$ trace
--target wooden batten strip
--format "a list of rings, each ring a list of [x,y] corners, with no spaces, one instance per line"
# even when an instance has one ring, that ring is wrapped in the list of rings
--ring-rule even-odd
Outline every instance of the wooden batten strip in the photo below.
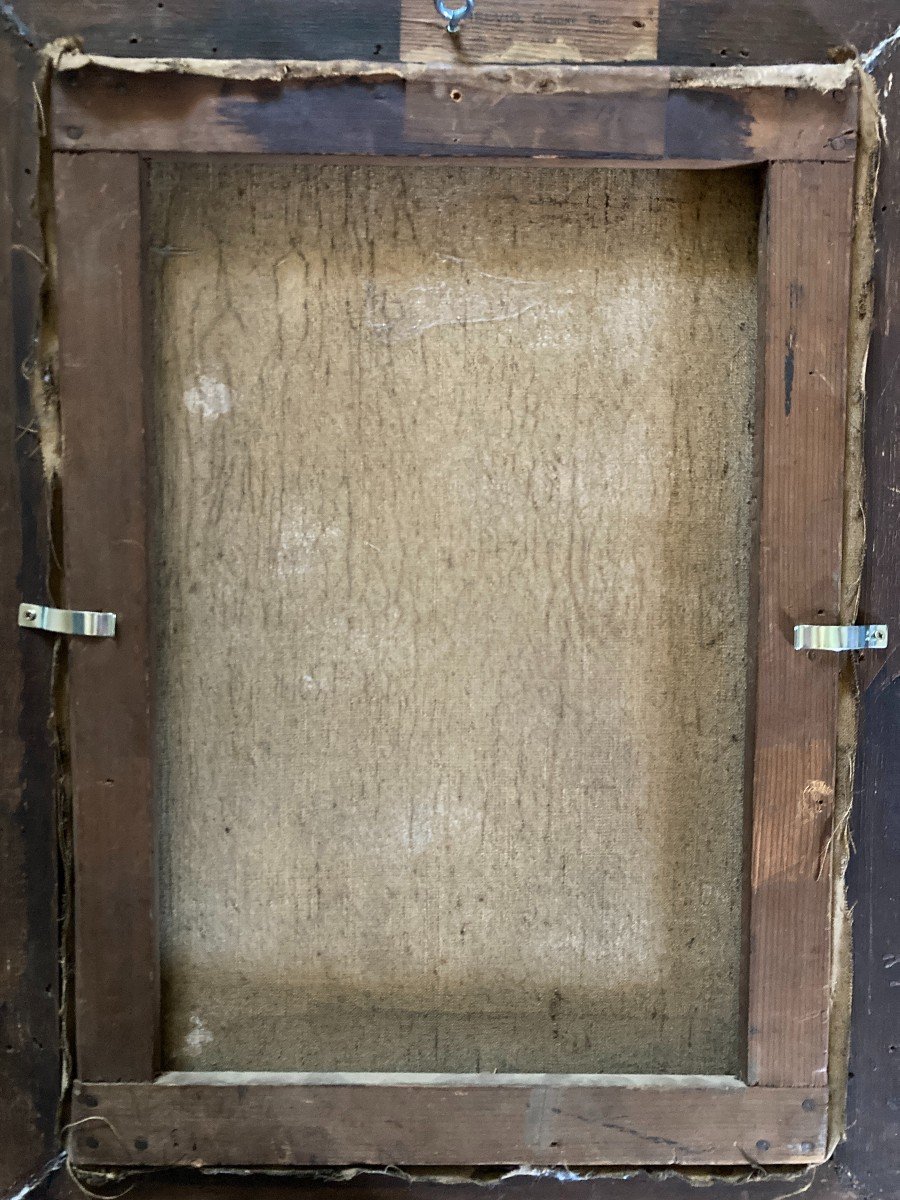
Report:
[[[53,137],[55,148],[71,150],[136,150],[141,152],[469,157],[570,156],[610,164],[705,167],[784,160],[847,161],[854,159],[857,91],[854,80],[830,90],[799,86],[727,86],[658,67],[522,67],[387,65],[379,73],[269,79],[129,72],[91,64],[57,74],[54,80]]]
[[[753,1089],[728,1080],[690,1080],[675,1087],[660,1081],[642,1087],[640,1077],[625,1077],[627,1085],[569,1081],[564,1077],[502,1077],[461,1077],[450,1083],[378,1085],[342,1082],[334,1076],[331,1083],[265,1082],[266,1075],[248,1076],[244,1085],[228,1076],[179,1074],[176,1082],[110,1085],[79,1083],[75,1085],[68,1148],[75,1162],[85,1165],[239,1165],[304,1166],[352,1163],[422,1165],[526,1163],[604,1165],[767,1165],[821,1161],[824,1156],[827,1096],[823,1089]]]
[[[759,618],[751,879],[748,1041],[748,1081],[769,1086],[819,1087],[826,1082],[830,991],[831,834],[834,797],[839,657],[833,654],[795,652],[791,640],[794,623],[835,623],[839,619],[849,290],[854,173],[852,164],[783,163],[770,167],[764,211],[761,266],[760,379],[764,391],[762,488],[759,543]]]
[[[78,1069],[98,1079],[151,1079],[156,1063],[159,1015],[154,814],[151,775],[150,673],[142,350],[140,164],[137,154],[55,155],[61,413],[64,451],[61,472],[63,498],[66,600],[70,607],[116,612],[116,637],[68,641],[73,796],[76,1049]]]

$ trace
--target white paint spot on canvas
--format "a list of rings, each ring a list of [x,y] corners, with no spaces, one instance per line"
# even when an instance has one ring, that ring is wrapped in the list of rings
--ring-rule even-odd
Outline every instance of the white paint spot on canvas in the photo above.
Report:
[[[553,282],[495,275],[453,256],[440,256],[441,274],[433,279],[408,286],[385,285],[369,280],[365,285],[364,321],[377,340],[390,343],[404,342],[421,337],[429,330],[444,326],[466,327],[491,322],[514,322],[529,313],[535,325],[529,325],[529,339],[542,345],[554,343],[561,333],[568,341],[567,322],[571,313],[573,289]]]
[[[318,695],[324,690],[325,686],[324,682],[309,674],[304,674],[301,678],[302,689],[306,694],[313,695]]]
[[[301,514],[295,518],[286,520],[281,530],[276,560],[276,572],[279,577],[286,578],[307,574],[324,555],[342,541],[342,530],[336,525],[309,523]]]
[[[194,386],[184,394],[184,404],[188,411],[204,419],[214,420],[230,412],[232,408],[232,392],[228,385],[210,376],[201,375]]]
[[[190,1017],[191,1028],[185,1038],[185,1052],[192,1057],[198,1057],[202,1053],[203,1047],[213,1042],[213,1036],[198,1014],[194,1013]]]

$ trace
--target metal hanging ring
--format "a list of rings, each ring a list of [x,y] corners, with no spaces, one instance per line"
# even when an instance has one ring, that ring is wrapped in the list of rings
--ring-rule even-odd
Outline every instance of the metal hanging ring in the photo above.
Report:
[[[446,31],[452,34],[458,33],[462,21],[474,13],[475,0],[467,0],[460,6],[450,6],[442,0],[435,0],[435,7],[440,16],[447,21]]]

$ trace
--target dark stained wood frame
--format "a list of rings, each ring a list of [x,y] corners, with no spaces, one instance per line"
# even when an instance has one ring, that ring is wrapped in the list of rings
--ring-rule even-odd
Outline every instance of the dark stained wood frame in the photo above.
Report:
[[[834,791],[838,665],[834,656],[797,654],[790,643],[793,623],[837,619],[841,555],[847,339],[857,93],[853,77],[826,92],[789,83],[733,88],[722,78],[658,68],[383,68],[365,75],[318,68],[305,79],[240,81],[188,75],[150,76],[91,67],[57,74],[53,96],[61,385],[66,486],[64,498],[67,603],[79,607],[113,608],[121,615],[116,641],[73,645],[70,666],[75,845],[76,1069],[69,1151],[79,1164],[290,1166],[332,1163],[695,1165],[821,1162],[826,1149],[828,1008],[831,982],[830,837]],[[750,824],[746,1058],[744,1078],[509,1076],[158,1075],[159,1016],[152,789],[144,423],[141,192],[147,156],[207,153],[399,157],[687,168],[758,164],[766,177],[760,244],[759,400],[762,424],[755,702]]]

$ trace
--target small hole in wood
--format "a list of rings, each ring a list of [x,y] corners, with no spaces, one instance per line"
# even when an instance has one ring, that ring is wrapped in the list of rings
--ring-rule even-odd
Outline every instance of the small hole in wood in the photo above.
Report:
[[[450,97],[452,101],[457,102],[461,101],[462,97],[462,92],[458,89],[453,89],[450,93]]]
[[[373,51],[374,55],[379,55],[383,49],[382,44],[376,44]]]
[[[97,1149],[99,1146],[99,1142],[97,1138],[91,1135],[90,1135],[85,1138],[85,1143],[88,1148],[93,1149]]]
[[[144,1137],[135,1138],[134,1143],[135,1148],[140,1151],[144,1151],[148,1149],[148,1142]]]
[[[131,36],[129,39],[129,43],[132,44],[138,44],[139,40],[140,39],[136,36]]]
[[[645,22],[640,20],[635,19],[632,23],[635,28],[641,29],[645,27]]]

